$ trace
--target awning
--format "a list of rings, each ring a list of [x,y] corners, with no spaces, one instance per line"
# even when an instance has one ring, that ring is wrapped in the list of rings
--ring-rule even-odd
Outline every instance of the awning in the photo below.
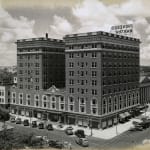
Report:
[[[123,119],[123,118],[127,117],[123,114],[125,113],[121,113],[120,115],[119,113],[119,117]]]
[[[128,117],[132,115],[128,112],[126,112],[124,113],[126,117]]]

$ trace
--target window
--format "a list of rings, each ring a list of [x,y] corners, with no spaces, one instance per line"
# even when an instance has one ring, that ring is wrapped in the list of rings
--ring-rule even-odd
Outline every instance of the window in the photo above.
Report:
[[[98,104],[97,99],[92,99],[91,102],[91,114],[95,114],[94,115],[98,114]]]
[[[104,115],[107,111],[107,108],[106,99],[105,97],[103,100],[103,113]]]
[[[62,95],[59,99],[59,110],[63,111],[64,109],[65,111],[65,101],[63,96]]]
[[[74,76],[74,71],[69,71],[69,76]]]
[[[92,52],[92,58],[96,58],[97,57],[97,53],[96,52]]]
[[[92,89],[92,95],[97,95],[97,90],[96,89]]]
[[[16,92],[12,92],[12,103],[15,104],[16,102]]]
[[[36,70],[35,73],[35,75],[39,75],[39,70]]]
[[[112,110],[112,100],[111,96],[108,100],[108,111],[111,112]]]
[[[40,102],[39,97],[39,95],[34,95],[34,106],[39,107]]]
[[[92,80],[92,86],[96,86],[97,84],[97,80]]]
[[[84,62],[81,62],[81,68],[85,67],[84,66]]]
[[[74,56],[74,54],[73,53],[69,53],[69,58],[73,58]]]
[[[39,78],[35,78],[35,82],[39,83],[37,82],[39,82]]]
[[[69,97],[68,102],[68,111],[73,112],[74,110],[74,98],[73,97]]]
[[[92,77],[96,77],[97,76],[97,72],[96,71],[92,71]]]
[[[27,105],[31,105],[31,95],[30,94],[26,94],[26,103]]]
[[[46,95],[43,95],[42,98],[42,106],[45,108],[49,107],[48,106],[48,100]]]
[[[19,93],[19,104],[21,104],[22,106],[23,102],[23,93]]]
[[[84,74],[84,71],[81,71],[81,75],[83,78]]]
[[[72,67],[70,68],[74,67],[74,63],[73,62],[69,62],[69,67]]]
[[[56,109],[56,97],[52,96],[54,97],[51,97],[51,109]]]
[[[39,86],[37,86],[36,85],[35,90],[39,90]]]
[[[81,113],[85,113],[86,111],[86,106],[85,99],[84,98],[80,98],[79,101],[79,110]]]
[[[69,88],[69,93],[74,93],[74,88]]]
[[[73,85],[74,84],[74,80],[72,79],[70,79],[69,82],[70,85]]]
[[[35,63],[35,67],[39,67],[39,63]]]
[[[97,66],[97,62],[92,62],[92,68],[96,68]]]

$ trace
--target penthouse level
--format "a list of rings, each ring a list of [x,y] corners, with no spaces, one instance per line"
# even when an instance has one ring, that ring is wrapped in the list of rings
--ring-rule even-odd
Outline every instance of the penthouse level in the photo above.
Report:
[[[111,33],[109,33],[100,31],[98,32],[92,32],[76,34],[66,35],[64,38],[66,46],[69,46],[66,49],[67,52],[67,49],[72,49],[76,48],[72,46],[78,46],[79,44],[82,45],[81,49],[83,49],[83,44],[85,45],[84,47],[89,48],[86,45],[87,44],[93,44],[92,47],[93,49],[94,47],[96,48],[94,44],[96,44],[98,48],[99,47],[113,49],[121,49],[127,51],[130,49],[134,51],[138,51],[138,45],[136,44],[140,43],[140,40],[136,38],[129,37],[115,34]]]

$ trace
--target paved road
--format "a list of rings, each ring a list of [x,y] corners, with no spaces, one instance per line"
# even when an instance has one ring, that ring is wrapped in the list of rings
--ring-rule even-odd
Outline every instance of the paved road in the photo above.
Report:
[[[142,131],[128,131],[112,139],[108,140],[101,139],[92,137],[87,137],[89,141],[90,147],[97,148],[101,148],[105,149],[112,148],[119,148],[130,147],[134,147],[135,145],[142,144],[142,141],[145,139],[150,139],[150,128],[147,129]],[[16,128],[14,129],[25,133],[30,132],[30,133],[32,132],[36,134],[37,135],[44,135],[48,136],[48,138],[56,139],[60,141],[66,141],[71,142],[73,147],[79,148],[80,146],[75,143],[74,136],[69,136],[64,133],[64,131],[56,130],[52,131],[48,131],[45,129],[41,129],[35,128],[25,127],[22,125],[18,125],[14,123],[8,123]]]

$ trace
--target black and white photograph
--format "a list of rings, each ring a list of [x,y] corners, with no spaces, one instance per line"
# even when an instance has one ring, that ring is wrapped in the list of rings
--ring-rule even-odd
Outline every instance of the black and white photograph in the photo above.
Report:
[[[150,150],[150,0],[0,0],[0,150],[32,150],[41,149],[45,150],[52,149],[74,150],[81,149],[114,150]]]

